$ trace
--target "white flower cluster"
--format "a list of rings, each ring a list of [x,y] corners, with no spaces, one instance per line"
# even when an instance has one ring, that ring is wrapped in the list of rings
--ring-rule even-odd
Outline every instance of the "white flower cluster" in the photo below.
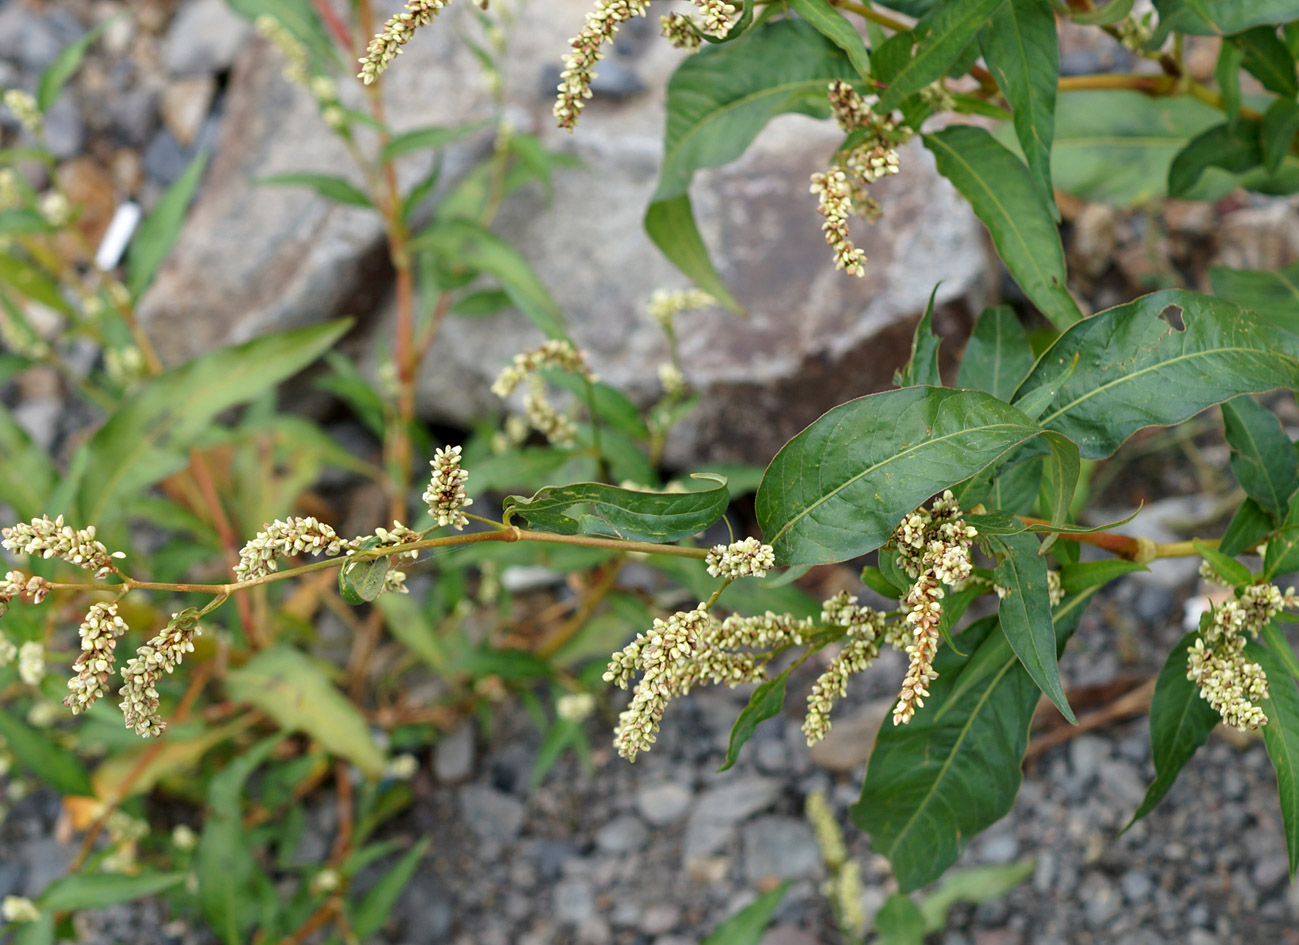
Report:
[[[165,628],[138,649],[136,655],[127,662],[121,673],[124,683],[119,693],[126,726],[142,737],[157,737],[165,731],[167,725],[158,714],[159,696],[155,684],[160,676],[171,673],[183,660],[185,654],[194,651],[193,639],[202,632],[196,614],[192,609],[171,615],[172,619]]]
[[[529,390],[524,396],[523,401],[524,413],[530,426],[545,436],[549,442],[562,447],[572,446],[577,434],[577,428],[573,420],[559,411],[551,402],[547,394],[544,383],[540,377],[534,375],[530,380]]]
[[[846,628],[847,635],[842,648],[814,683],[807,699],[807,708],[802,730],[809,746],[825,738],[831,727],[830,714],[835,702],[846,695],[848,678],[868,669],[877,656],[883,639],[886,616],[858,604],[856,599],[843,591],[824,602],[821,618],[825,625]]]
[[[93,604],[80,626],[81,652],[74,663],[77,673],[68,682],[69,695],[62,702],[75,715],[87,710],[103,695],[110,675],[115,669],[115,649],[117,640],[128,630],[127,623],[119,616],[117,602],[98,602]]]
[[[491,388],[492,392],[502,398],[509,396],[526,378],[543,367],[553,367],[594,380],[584,353],[565,340],[553,339],[545,342],[535,349],[515,355],[511,364],[500,373]]]
[[[850,133],[864,132],[859,141],[826,172],[813,174],[811,180],[811,192],[818,195],[818,212],[825,218],[822,227],[826,241],[833,248],[836,268],[860,277],[864,275],[865,254],[849,239],[848,220],[854,213],[873,221],[880,216],[880,207],[867,191],[867,185],[899,171],[899,157],[896,147],[912,135],[911,129],[897,125],[889,116],[876,114],[862,96],[847,81],[835,80],[829,86],[828,98],[834,115],[842,130]]]
[[[29,577],[19,570],[10,570],[0,582],[0,617],[5,614],[9,605],[16,597],[25,596],[34,604],[41,604],[51,587],[46,579],[36,576]]]
[[[689,52],[696,52],[702,44],[702,38],[693,17],[680,13],[675,12],[660,17],[660,33],[673,47]]]
[[[409,0],[405,6],[405,10],[392,16],[385,24],[382,30],[370,40],[364,57],[360,60],[361,70],[358,76],[365,85],[373,84],[391,62],[403,51],[401,47],[411,38],[416,28],[429,24],[446,5],[447,0]]]
[[[716,299],[710,294],[700,289],[693,288],[682,290],[670,290],[658,289],[652,293],[646,307],[647,313],[652,320],[666,328],[671,326],[676,315],[692,310],[707,308],[717,304]]]
[[[20,646],[18,652],[18,670],[21,681],[30,686],[38,686],[44,677],[46,672],[45,652],[43,644],[37,641],[27,641]]]
[[[92,571],[97,579],[102,579],[116,570],[113,560],[125,557],[123,552],[109,553],[104,545],[97,540],[94,525],[78,530],[64,524],[63,515],[51,520],[46,516],[0,530],[1,544],[11,552],[39,556],[48,559],[56,557],[85,570]]]
[[[572,51],[562,56],[565,65],[558,88],[559,93],[553,111],[559,127],[572,131],[587,100],[592,97],[590,85],[596,75],[595,66],[604,56],[601,46],[611,42],[622,25],[634,18],[645,15],[648,7],[646,0],[596,0],[594,10],[586,14],[584,28],[569,41]]]
[[[391,529],[379,527],[373,535],[379,540],[378,547],[393,547],[414,542],[420,539],[420,534],[395,520]],[[385,574],[384,584],[379,593],[398,593],[405,594],[410,592],[405,583],[407,574],[391,565]],[[400,556],[414,559],[419,555],[418,550],[402,552]]]
[[[971,545],[978,531],[965,523],[953,494],[948,490],[933,502],[930,510],[919,509],[905,517],[894,532],[893,541],[898,551],[898,564],[914,581],[904,603],[909,610],[905,620],[913,628],[911,641],[906,648],[909,664],[893,714],[894,725],[906,724],[929,695],[928,685],[938,675],[932,665],[940,639],[939,626],[943,613],[944,585],[959,585],[970,578],[972,571]]]
[[[1202,697],[1218,711],[1225,724],[1243,731],[1255,729],[1267,723],[1267,715],[1260,704],[1268,698],[1268,680],[1261,666],[1244,655],[1247,638],[1257,637],[1263,628],[1283,609],[1294,609],[1299,602],[1292,587],[1284,594],[1273,584],[1256,584],[1240,588],[1237,596],[1218,605],[1203,619],[1198,637],[1188,651],[1187,678],[1197,684]]]
[[[9,665],[17,657],[18,649],[13,642],[4,637],[0,637],[0,667]]]
[[[40,910],[31,899],[7,894],[0,905],[0,914],[6,922],[15,923],[25,923],[37,921],[40,917]]]
[[[5,91],[2,98],[3,103],[22,127],[34,136],[40,136],[43,125],[43,117],[35,98],[31,94],[16,88],[12,88]]]
[[[257,32],[272,44],[285,59],[284,78],[297,85],[306,85],[310,79],[310,61],[308,52],[301,42],[278,19],[268,14],[262,14],[255,19],[255,27]]]
[[[461,465],[462,446],[436,449],[434,459],[429,462],[433,469],[429,484],[422,497],[439,527],[451,526],[461,531],[469,522],[462,510],[471,505],[473,500],[467,497],[465,487],[469,474]]]
[[[775,565],[774,549],[753,536],[727,545],[717,545],[710,549],[705,559],[708,572],[712,577],[721,577],[731,580],[749,576],[761,578]]]
[[[278,558],[304,554],[335,556],[353,547],[355,543],[341,538],[332,528],[313,517],[293,517],[286,520],[277,520],[267,525],[240,550],[240,560],[233,570],[240,581],[266,576],[278,570]]]
[[[592,715],[596,707],[595,697],[590,692],[568,692],[557,698],[555,707],[557,718],[572,723],[580,723]]]

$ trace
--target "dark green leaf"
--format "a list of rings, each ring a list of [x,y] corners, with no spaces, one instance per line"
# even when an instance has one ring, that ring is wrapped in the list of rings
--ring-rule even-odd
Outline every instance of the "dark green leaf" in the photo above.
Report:
[[[724,478],[702,473],[698,478],[714,484],[698,491],[681,493],[642,492],[596,483],[580,483],[569,486],[548,486],[529,498],[510,496],[503,503],[504,519],[507,523],[514,517],[524,518],[537,530],[570,535],[583,534],[662,543],[677,541],[698,533],[720,519],[728,506],[729,495]]]
[[[1019,445],[1041,434],[1040,428],[1021,413],[986,393],[914,386],[867,396],[835,407],[786,444],[769,466],[755,500],[759,524],[782,564],[813,564],[848,559],[883,545],[903,516],[934,494],[976,474]]]
[[[250,704],[263,711],[285,731],[304,731],[327,750],[350,761],[368,776],[377,777],[383,772],[384,760],[360,711],[338,691],[317,663],[297,650],[286,647],[277,647],[260,652],[247,663],[228,673],[226,687],[232,701]]]
[[[58,472],[44,450],[35,444],[6,408],[0,405],[0,456],[4,457],[0,465],[0,501],[10,506],[19,520],[28,520],[39,515],[58,480]]]
[[[1279,575],[1299,571],[1299,503],[1292,502],[1290,512],[1282,528],[1268,540],[1264,554],[1263,576],[1265,580],[1272,580]]]
[[[37,106],[42,113],[47,112],[58,96],[66,82],[77,72],[89,48],[109,26],[125,14],[119,14],[104,20],[88,31],[74,42],[62,49],[51,64],[45,69],[39,80],[36,93]]]
[[[328,200],[344,205],[367,208],[372,208],[373,204],[369,196],[347,180],[333,175],[305,172],[297,172],[266,176],[258,179],[255,183],[268,186],[289,186],[309,188]]]
[[[352,915],[352,928],[359,941],[365,941],[381,931],[401,894],[408,885],[433,840],[433,836],[426,836],[410,848],[398,861],[365,895]]]
[[[935,285],[914,331],[910,357],[906,365],[894,374],[894,383],[898,386],[928,385],[941,386],[942,382],[939,371],[939,348],[941,341],[932,331],[932,315],[934,302],[939,285]]]
[[[1263,164],[1269,174],[1277,175],[1299,129],[1299,105],[1292,100],[1277,98],[1265,113],[1260,132],[1260,141],[1263,157]]]
[[[1289,858],[1289,871],[1292,881],[1299,866],[1299,688],[1280,660],[1270,651],[1253,643],[1246,643],[1246,656],[1260,664],[1267,676],[1269,695],[1262,703],[1269,722],[1263,727],[1264,742],[1270,759],[1276,772],[1284,831]]]
[[[1253,576],[1248,568],[1233,558],[1207,545],[1198,539],[1194,539],[1193,544],[1196,550],[1222,579],[1231,587],[1241,587],[1253,582]]]
[[[1039,493],[1044,465],[1041,457],[1012,465],[997,474],[988,500],[990,507],[1014,514],[1024,514],[1030,511]]]
[[[976,322],[962,358],[956,381],[957,387],[983,390],[1008,403],[1015,391],[1032,369],[1034,359],[1027,335],[1013,310],[1008,306],[992,306],[983,310]]]
[[[516,306],[548,337],[554,339],[566,338],[565,316],[535,272],[521,254],[498,236],[473,221],[457,219],[439,223],[412,241],[411,249],[435,249],[451,260],[491,274],[500,281]]]
[[[910,578],[899,565],[897,552],[892,550],[885,550],[881,549],[878,554],[878,561],[881,574],[889,583],[899,589],[899,597],[904,596],[909,590],[914,582]]]
[[[5,283],[20,295],[68,315],[73,314],[73,309],[64,298],[57,283],[48,276],[45,271],[10,251],[0,253],[0,288]]]
[[[507,308],[512,304],[509,294],[503,290],[489,289],[469,293],[456,300],[448,311],[452,314],[468,317],[475,317],[495,315]]]
[[[212,930],[228,945],[244,945],[245,933],[256,921],[256,914],[248,907],[258,869],[243,830],[241,816],[241,801],[247,779],[267,758],[284,736],[277,735],[264,740],[233,759],[212,778],[206,794],[209,810],[196,854],[199,905]]]
[[[876,945],[923,945],[928,932],[924,916],[909,896],[903,893],[895,893],[887,899],[877,914],[874,921],[874,929],[878,937]]]
[[[178,886],[186,880],[184,873],[145,873],[134,875],[106,873],[75,873],[56,880],[49,885],[39,900],[42,908],[58,912],[100,909],[161,893]]]
[[[131,243],[127,258],[127,284],[133,298],[139,298],[152,282],[158,270],[169,253],[181,229],[188,208],[201,180],[209,158],[207,151],[198,154],[183,173],[165,191],[149,214],[141,223]]]
[[[891,55],[885,54],[883,46],[872,78],[887,85],[876,111],[886,113],[898,107],[904,100],[944,76],[952,65],[971,43],[982,26],[988,23],[1008,0],[949,0],[935,6],[925,14],[911,31],[896,34],[884,45],[897,47]]]
[[[1293,333],[1299,333],[1299,262],[1282,270],[1239,270],[1222,267],[1211,267],[1209,274],[1214,293],[1259,314],[1273,324]]]
[[[787,681],[792,667],[772,679],[766,680],[754,689],[747,704],[736,719],[731,731],[724,763],[717,771],[726,771],[734,765],[742,748],[752,736],[758,724],[779,715],[784,703]]]
[[[1187,678],[1188,649],[1195,641],[1198,633],[1192,632],[1185,635],[1172,649],[1158,677],[1150,711],[1150,740],[1156,775],[1138,809],[1129,822],[1129,827],[1150,812],[1171,788],[1185,764],[1204,743],[1220,719],[1218,712],[1202,697],[1196,684]]]
[[[1035,184],[1056,219],[1059,215],[1055,205],[1051,172],[1051,151],[1054,132],[1056,92],[1059,76],[1059,60],[1054,11],[1049,0],[1010,0],[1000,6],[979,32],[979,44],[989,68],[1012,108],[1015,131]]]
[[[1159,27],[1156,40],[1171,32],[1177,31],[1201,35],[1231,35],[1261,24],[1276,24],[1299,18],[1299,5],[1292,0],[1154,0],[1159,13]]]
[[[724,165],[738,158],[770,119],[781,113],[795,112],[822,119],[830,114],[826,88],[833,79],[854,79],[858,73],[845,53],[809,23],[793,20],[775,20],[753,28],[737,41],[706,49],[686,59],[676,71],[668,85],[667,120],[662,171],[646,217],[646,228],[653,241],[694,281],[730,307],[738,309],[738,304],[725,290],[708,257],[691,212],[687,192],[694,173],[699,169]]]
[[[1279,524],[1286,519],[1291,497],[1299,487],[1299,468],[1294,447],[1275,415],[1249,397],[1240,397],[1221,405],[1227,441],[1232,449],[1230,464],[1237,479],[1247,494]]]
[[[1024,165],[982,128],[971,126],[954,126],[923,136],[926,145],[934,154],[939,172],[951,181],[966,198],[989,231],[1000,256],[1014,278],[1034,305],[1062,330],[1081,319],[1081,313],[1065,286],[1066,276],[1064,253],[1051,211]]]
[[[1244,54],[1239,47],[1230,42],[1225,42],[1221,45],[1215,71],[1215,77],[1221,93],[1223,110],[1230,124],[1234,125],[1238,118],[1241,104],[1240,69]]]
[[[864,585],[887,599],[898,600],[907,593],[908,587],[898,587],[884,575],[881,569],[868,566],[863,569],[861,576],[861,580]]]
[[[155,377],[130,396],[88,442],[88,464],[96,472],[82,480],[77,502],[80,520],[102,527],[120,510],[125,500],[187,464],[186,448],[202,434],[214,416],[231,407],[252,400],[312,362],[337,341],[350,325],[346,322],[335,322],[259,338],[241,345],[217,350]]]
[[[852,24],[827,0],[793,0],[792,5],[800,17],[810,23],[823,35],[845,52],[861,79],[870,79],[871,68],[869,56],[860,35]]]
[[[1219,551],[1232,557],[1253,549],[1270,534],[1275,526],[1271,519],[1253,499],[1246,499],[1230,521],[1219,543]]]
[[[784,881],[779,887],[764,894],[716,927],[710,934],[703,939],[700,945],[759,945],[770,922],[772,915],[787,891],[789,883]]]
[[[429,127],[417,129],[396,135],[380,151],[380,160],[386,162],[413,152],[438,149],[479,132],[487,126],[487,122],[477,122],[458,126],[446,127]]]
[[[1165,290],[1091,316],[1063,333],[1043,355],[1016,395],[1016,403],[1047,386],[1054,392],[1049,410],[1040,418],[1043,426],[1060,432],[1078,444],[1085,459],[1108,457],[1132,432],[1147,426],[1177,424],[1205,408],[1243,394],[1299,384],[1299,363],[1296,340],[1229,302],[1180,290]]]
[[[1061,684],[1056,653],[1056,638],[1047,589],[1047,560],[1039,554],[1039,541],[1029,533],[990,538],[989,543],[1001,559],[995,571],[996,582],[1010,592],[1000,600],[998,611],[1002,631],[1032,679],[1072,725],[1077,723]]]
[[[1189,142],[1174,158],[1169,168],[1168,195],[1174,197],[1186,196],[1206,168],[1219,167],[1239,174],[1263,163],[1260,138],[1260,122],[1242,119],[1232,124],[1221,124],[1203,131]]]
[[[93,796],[95,792],[85,768],[75,754],[62,747],[45,733],[31,727],[0,707],[0,735],[7,743],[6,747],[24,769],[63,794],[70,796]]]
[[[1285,98],[1293,100],[1299,93],[1299,84],[1296,80],[1295,60],[1286,46],[1280,39],[1274,26],[1260,26],[1232,37],[1230,43],[1242,52],[1244,69],[1254,76],[1266,88]]]

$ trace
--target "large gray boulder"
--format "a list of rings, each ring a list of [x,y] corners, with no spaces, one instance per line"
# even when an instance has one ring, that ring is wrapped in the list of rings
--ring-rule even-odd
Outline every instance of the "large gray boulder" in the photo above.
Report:
[[[739,162],[697,175],[693,191],[697,221],[724,278],[749,312],[743,319],[720,309],[684,315],[679,323],[686,377],[703,395],[703,405],[673,432],[666,459],[676,465],[725,460],[766,461],[787,438],[835,403],[885,387],[906,355],[914,322],[938,282],[939,326],[958,336],[983,301],[990,264],[983,231],[917,144],[905,150],[902,173],[876,186],[885,217],[873,226],[857,222],[853,237],[870,257],[863,280],[834,271],[807,178],[827,163],[840,136],[829,123],[788,115],[772,123]],[[341,147],[320,124],[309,96],[282,81],[279,60],[260,41],[249,45],[236,66],[215,161],[176,252],[143,305],[143,316],[166,359],[177,361],[219,344],[347,313],[362,316],[356,351],[371,351],[392,332],[391,277],[377,217],[327,205],[307,192],[254,186],[253,178],[293,170],[341,171],[350,165]],[[556,130],[549,112],[560,56],[589,6],[586,0],[555,0],[526,7],[510,48],[506,96],[515,125],[580,158],[583,168],[557,171],[551,201],[538,188],[522,191],[505,204],[493,227],[525,255],[569,317],[573,338],[588,351],[598,374],[644,403],[658,397],[657,367],[667,356],[662,332],[643,313],[654,289],[685,287],[687,282],[647,239],[640,225],[660,164],[666,83],[682,54],[642,31],[628,29],[602,71],[615,80],[585,110],[575,135]],[[459,425],[503,407],[487,389],[500,366],[542,337],[519,313],[484,319],[447,319],[420,378],[418,409],[427,420]],[[385,80],[388,113],[399,128],[464,122],[488,113],[486,86],[454,34],[454,8],[412,40]],[[487,145],[482,137],[455,147],[445,177],[455,179]]]

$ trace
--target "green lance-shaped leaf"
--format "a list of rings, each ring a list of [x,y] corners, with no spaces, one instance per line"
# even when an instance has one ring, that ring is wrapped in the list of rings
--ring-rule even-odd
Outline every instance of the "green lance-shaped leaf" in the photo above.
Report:
[[[1043,426],[1058,431],[1078,444],[1085,459],[1105,458],[1139,428],[1177,424],[1204,409],[1242,394],[1299,385],[1299,345],[1294,338],[1228,301],[1181,290],[1165,290],[1094,315],[1066,330],[1043,354],[1015,396],[1016,404],[1048,385],[1054,390],[1049,407],[1040,419]]]
[[[1231,556],[1225,554],[1197,539],[1193,539],[1193,546],[1224,582],[1231,587],[1238,588],[1253,583],[1253,576],[1249,569]]]
[[[1246,498],[1232,517],[1219,542],[1219,551],[1233,557],[1254,548],[1272,532],[1275,526],[1268,514],[1252,499]]]
[[[380,161],[389,161],[410,153],[439,149],[487,128],[488,122],[474,122],[450,127],[438,126],[420,128],[405,132],[392,137],[380,152]]]
[[[64,298],[57,283],[40,268],[10,252],[0,253],[0,298],[6,298],[3,289],[6,284],[19,295],[68,315],[73,314],[73,309]]]
[[[1263,578],[1270,581],[1279,575],[1291,573],[1299,570],[1299,503],[1292,502],[1289,513],[1282,527],[1268,540],[1264,554]]]
[[[929,385],[938,386],[942,383],[939,370],[939,349],[941,341],[934,333],[932,327],[932,317],[934,302],[939,286],[935,285],[928,300],[926,307],[915,328],[910,357],[904,368],[894,373],[894,383],[899,386]]]
[[[816,28],[819,32],[845,52],[861,79],[869,79],[871,73],[870,58],[862,39],[856,28],[827,0],[793,0],[792,5],[799,16]]]
[[[159,894],[182,884],[186,878],[184,873],[145,873],[136,875],[79,873],[66,876],[54,881],[41,896],[39,901],[42,908],[58,912],[104,908]]]
[[[977,622],[956,638],[956,645],[969,656],[962,657],[945,647],[935,663],[940,675],[930,686],[931,697],[907,726],[883,726],[871,757],[861,796],[850,811],[855,823],[871,834],[872,848],[888,857],[903,892],[914,890],[938,878],[958,857],[970,839],[1008,813],[1022,779],[1021,762],[1028,743],[1029,725],[1041,694],[1013,651],[993,616]],[[1065,600],[1053,613],[1060,649],[1075,629],[1094,588]]]
[[[1072,9],[1069,10],[1069,15],[1073,22],[1082,25],[1111,25],[1128,16],[1134,5],[1134,0],[1111,0],[1089,12],[1083,12]]]
[[[1261,122],[1240,119],[1232,123],[1224,123],[1205,130],[1190,141],[1174,158],[1169,168],[1168,183],[1168,195],[1174,197],[1186,196],[1206,169],[1216,167],[1235,173],[1240,173],[1261,165],[1263,158],[1260,138]]]
[[[1172,787],[1185,764],[1206,741],[1220,719],[1219,713],[1201,696],[1198,687],[1187,677],[1188,649],[1195,641],[1198,633],[1192,632],[1185,635],[1172,649],[1157,679],[1149,716],[1151,748],[1156,774],[1141,804],[1129,822],[1128,827],[1149,813]]]
[[[530,265],[519,252],[489,230],[470,220],[457,219],[441,222],[423,232],[411,244],[412,251],[434,249],[444,254],[450,259],[491,274],[499,280],[513,302],[534,325],[551,339],[567,339],[565,315]]]
[[[1027,334],[1015,313],[1008,305],[985,308],[978,318],[962,358],[957,377],[957,387],[983,390],[1008,403],[1016,390],[1032,369],[1034,360]]]
[[[969,200],[975,212],[988,229],[999,254],[1010,273],[1036,307],[1062,331],[1083,317],[1066,286],[1066,269],[1062,245],[1049,205],[1039,192],[1027,168],[984,129],[971,126],[953,126],[922,137],[935,158],[938,169]]]
[[[895,893],[887,899],[877,914],[874,921],[874,931],[877,936],[876,945],[923,945],[928,932],[924,915],[916,904],[905,893]]]
[[[884,544],[903,517],[934,494],[975,475],[1018,446],[1042,434],[1040,427],[1020,412],[984,392],[928,387],[911,387],[870,395],[835,407],[788,442],[770,463],[756,497],[757,520],[781,564],[816,564],[842,560],[864,554]],[[1073,447],[1056,441],[1050,445],[1062,457]],[[1067,474],[1060,478],[1072,493]]]
[[[209,158],[208,152],[200,152],[181,175],[168,187],[150,213],[141,223],[131,243],[127,258],[127,284],[133,298],[139,298],[152,282],[158,270],[174,245],[184,221],[186,212],[196,192]]]
[[[12,209],[0,211],[0,236],[6,235],[28,233],[42,233],[49,232],[58,228],[48,222],[43,215],[36,211],[27,209]]]
[[[1273,324],[1290,332],[1299,334],[1299,263],[1280,270],[1241,270],[1222,267],[1211,267],[1209,274],[1214,294],[1229,300],[1260,315]]]
[[[835,79],[853,80],[858,74],[847,54],[807,22],[779,19],[751,29],[737,41],[704,49],[681,63],[669,83],[663,166],[645,221],[646,232],[665,255],[700,286],[733,310],[740,308],[709,259],[690,207],[688,188],[696,170],[724,165],[738,158],[772,117],[789,111],[824,119],[830,114],[826,88]]]
[[[207,792],[208,814],[196,853],[199,905],[212,930],[228,945],[243,945],[246,932],[256,921],[256,915],[248,906],[259,870],[242,827],[241,802],[245,784],[252,772],[263,763],[283,737],[278,735],[264,740],[234,759],[213,777]]]
[[[243,666],[231,672],[227,679],[227,688],[233,700],[250,704],[262,710],[284,730],[305,732],[329,751],[350,761],[369,776],[376,777],[383,772],[384,758],[376,745],[363,716],[337,689],[316,662],[294,649],[278,647],[263,651]]]
[[[1261,631],[1261,636],[1268,649],[1285,667],[1290,676],[1299,679],[1299,659],[1296,655],[1284,632],[1275,619],[1265,624]]]
[[[1159,12],[1159,24],[1155,39],[1161,39],[1173,31],[1212,36],[1232,35],[1259,25],[1284,23],[1299,17],[1299,4],[1291,0],[1155,0],[1155,6]]]
[[[730,501],[725,477],[698,473],[694,478],[712,482],[711,486],[694,492],[676,493],[643,492],[596,483],[580,483],[569,486],[547,486],[530,498],[510,495],[503,503],[504,519],[507,523],[514,517],[525,519],[536,530],[569,535],[590,535],[660,543],[678,541],[704,530],[722,517]]]
[[[1261,665],[1267,677],[1269,696],[1262,702],[1268,721],[1263,728],[1264,742],[1270,759],[1276,772],[1284,832],[1288,851],[1290,876],[1292,881],[1299,866],[1299,687],[1282,662],[1271,651],[1254,643],[1247,643],[1245,656]]]
[[[267,186],[290,186],[307,188],[328,200],[344,205],[365,208],[373,208],[373,203],[367,194],[345,179],[331,175],[307,172],[293,172],[266,176],[258,179],[256,183]]]
[[[1264,167],[1270,175],[1277,175],[1299,130],[1299,105],[1291,98],[1278,98],[1269,107],[1265,113],[1260,131],[1260,141]]]
[[[1230,462],[1233,472],[1248,496],[1253,499],[1279,524],[1287,518],[1291,497],[1299,487],[1299,468],[1294,447],[1275,415],[1249,397],[1241,397],[1221,405],[1227,439],[1232,451]]]
[[[92,437],[85,448],[89,467],[94,473],[83,478],[77,499],[80,520],[101,527],[118,515],[125,501],[187,464],[186,450],[203,432],[212,419],[223,410],[254,399],[314,361],[343,335],[350,323],[341,321],[263,337],[216,351],[161,374],[136,390]]]
[[[112,23],[119,19],[122,14],[118,14],[103,21],[62,50],[42,74],[39,80],[36,95],[37,105],[41,112],[46,112],[55,101],[66,82],[77,72],[89,48]]]
[[[1048,592],[1046,559],[1039,554],[1041,544],[1034,535],[1023,533],[985,539],[1001,560],[995,571],[996,582],[1010,592],[1000,600],[998,611],[1002,630],[1015,653],[1033,680],[1071,724],[1077,723],[1061,683],[1056,652],[1056,638]]]
[[[1244,69],[1260,81],[1265,88],[1286,99],[1293,100],[1299,93],[1299,83],[1296,79],[1295,59],[1286,45],[1278,36],[1275,27],[1261,26],[1231,37],[1230,43],[1242,52]]]
[[[771,920],[772,915],[787,891],[789,883],[785,882],[776,888],[762,895],[718,926],[702,941],[700,945],[759,945]]]
[[[31,727],[5,710],[0,708],[0,737],[5,740],[7,748],[25,770],[65,795],[80,796],[94,796],[94,790],[85,768],[75,754],[60,746],[45,733]]]
[[[18,519],[27,520],[39,515],[45,502],[58,481],[58,472],[44,450],[31,439],[6,408],[0,405],[0,456],[5,457],[0,464],[0,500],[12,508]]]
[[[936,5],[922,17],[912,30],[896,34],[885,43],[877,57],[874,79],[888,85],[880,98],[878,111],[886,113],[898,107],[904,100],[942,77],[972,42],[978,32],[1008,0],[950,0]]]
[[[346,603],[354,606],[375,600],[382,591],[391,562],[391,557],[383,557],[370,560],[350,562],[342,565],[339,569],[337,580],[340,595]],[[379,547],[382,543],[376,535],[363,540],[359,546],[360,550],[367,550]]]
[[[394,865],[363,897],[353,913],[351,923],[353,931],[359,941],[366,941],[380,932],[390,916],[397,901],[413,877],[434,838],[427,836],[410,848]]]
[[[754,689],[747,704],[736,719],[731,731],[724,763],[717,771],[725,771],[732,767],[738,759],[740,751],[756,730],[758,724],[780,714],[786,694],[786,684],[792,667],[772,679],[766,680]]]
[[[979,44],[987,63],[1013,110],[1013,124],[1034,181],[1040,193],[1057,219],[1051,172],[1051,152],[1054,133],[1056,92],[1059,78],[1059,60],[1054,11],[1049,0],[1009,0],[1000,6],[979,33]]]

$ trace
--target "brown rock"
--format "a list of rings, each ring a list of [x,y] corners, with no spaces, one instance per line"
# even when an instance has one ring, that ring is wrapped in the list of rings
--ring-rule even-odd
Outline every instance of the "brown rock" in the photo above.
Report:
[[[216,88],[215,80],[209,76],[199,76],[194,78],[177,79],[168,84],[162,93],[160,107],[163,122],[181,144],[187,146],[193,142],[209,112]]]

